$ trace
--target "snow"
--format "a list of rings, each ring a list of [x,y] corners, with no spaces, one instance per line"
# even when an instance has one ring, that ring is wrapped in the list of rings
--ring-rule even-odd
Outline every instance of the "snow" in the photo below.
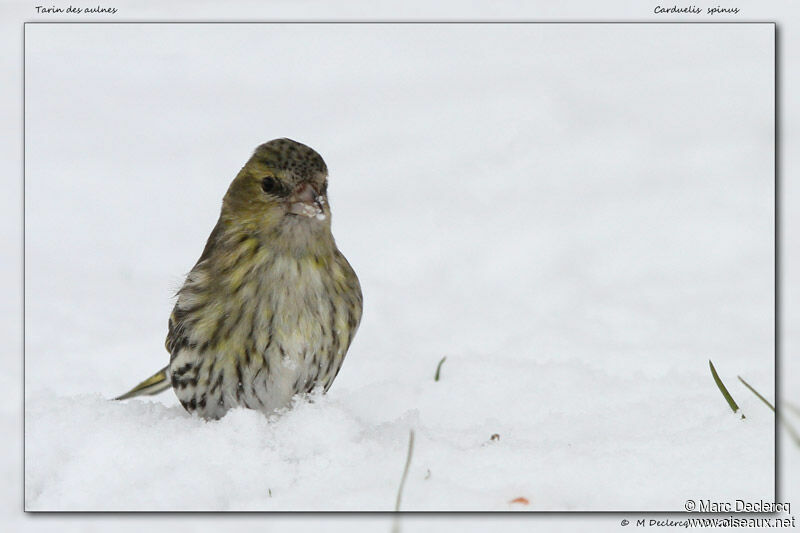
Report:
[[[28,25],[26,29],[26,250],[25,508],[29,510],[392,510],[405,459],[409,430],[416,431],[415,449],[403,496],[403,510],[553,510],[681,511],[686,499],[774,500],[774,439],[772,414],[735,379],[740,374],[768,398],[774,398],[774,268],[773,25],[270,25]],[[307,143],[327,160],[334,236],[361,279],[366,304],[360,330],[332,389],[273,418],[241,409],[210,423],[185,414],[171,392],[142,400],[108,401],[167,363],[163,339],[174,292],[199,256],[229,182],[258,143],[285,136]],[[708,372],[710,358],[748,418],[732,415]],[[445,355],[439,382],[433,380],[436,366]]]

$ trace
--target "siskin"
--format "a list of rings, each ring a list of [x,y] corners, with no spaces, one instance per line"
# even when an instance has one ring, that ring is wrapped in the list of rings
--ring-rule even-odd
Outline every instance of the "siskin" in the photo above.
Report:
[[[221,213],[200,257],[177,294],[177,301],[169,320],[165,346],[171,357],[167,366],[117,399],[159,393],[171,386],[185,409],[207,419],[221,418],[229,408],[241,406],[269,413],[288,404],[295,394],[308,392],[320,385],[326,392],[337,374],[358,327],[362,311],[362,294],[357,276],[336,245],[331,232],[331,213],[327,198],[327,168],[321,156],[311,148],[289,139],[275,139],[258,147],[230,185],[222,203]]]

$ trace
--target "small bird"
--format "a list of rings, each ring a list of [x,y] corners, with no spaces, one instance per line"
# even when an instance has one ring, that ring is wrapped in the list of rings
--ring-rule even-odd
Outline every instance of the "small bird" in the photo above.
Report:
[[[185,410],[207,419],[218,419],[233,407],[241,406],[269,413],[288,404],[293,396],[319,387],[327,391],[336,376],[359,325],[362,312],[362,293],[357,275],[335,244],[331,231],[331,213],[327,197],[327,166],[319,154],[309,147],[284,137],[259,145],[229,187],[223,199],[221,213],[201,255],[177,294],[177,301],[169,319],[165,346],[170,355],[169,364],[116,400],[157,393],[172,387]]]

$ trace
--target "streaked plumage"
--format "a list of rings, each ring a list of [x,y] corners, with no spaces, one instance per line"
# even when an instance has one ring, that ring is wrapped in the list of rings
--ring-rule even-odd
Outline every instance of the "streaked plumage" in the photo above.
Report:
[[[177,302],[170,317],[166,348],[170,355],[169,365],[118,399],[160,392],[171,385],[185,409],[207,418],[219,418],[231,407],[243,406],[269,413],[288,404],[294,394],[310,391],[319,385],[327,391],[338,372],[361,320],[362,296],[358,279],[344,256],[338,251],[330,229],[330,210],[327,199],[327,166],[313,149],[289,139],[278,139],[259,146],[228,188],[219,218],[199,259],[179,291]]]

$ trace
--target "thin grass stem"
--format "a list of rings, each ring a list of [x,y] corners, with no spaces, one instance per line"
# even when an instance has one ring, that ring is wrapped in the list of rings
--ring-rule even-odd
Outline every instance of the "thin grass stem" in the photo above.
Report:
[[[435,381],[438,382],[440,378],[440,374],[441,368],[446,359],[445,355],[439,362],[437,366],[434,378]]]
[[[800,446],[800,435],[785,418],[782,411],[778,412],[772,404],[753,387],[740,376],[737,376],[740,381],[756,396],[764,403],[775,413],[778,415],[778,418],[797,446]]]
[[[394,512],[396,513],[400,511],[401,501],[405,483],[408,475],[413,453],[415,432],[414,434],[413,428],[409,433],[409,439],[407,457],[400,484],[398,490]],[[399,515],[395,515],[392,528],[392,533],[400,533],[400,524]]]

